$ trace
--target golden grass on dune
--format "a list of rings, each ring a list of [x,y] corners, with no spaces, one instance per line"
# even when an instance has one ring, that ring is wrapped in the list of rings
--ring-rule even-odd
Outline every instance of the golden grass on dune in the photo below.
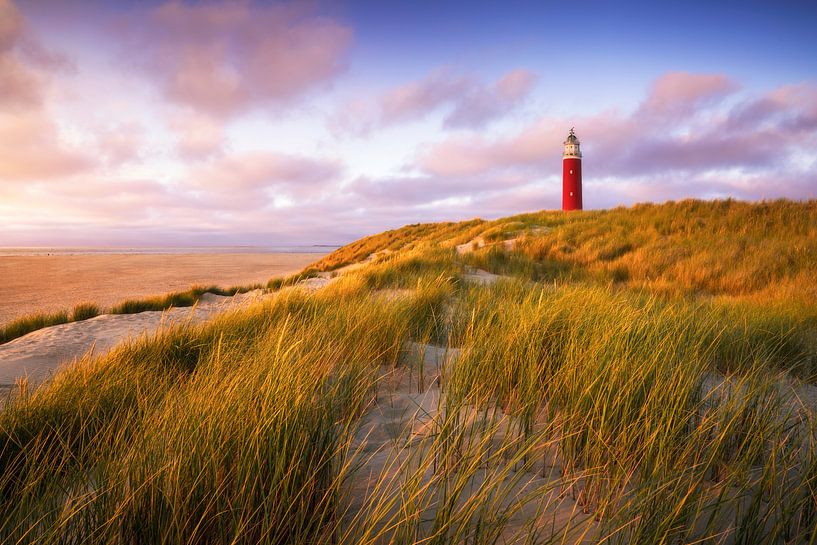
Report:
[[[817,357],[814,302],[793,298],[815,267],[811,203],[686,202],[586,214],[539,213],[491,222],[413,226],[354,244],[314,264],[318,270],[366,260],[363,266],[346,269],[316,292],[290,286],[262,303],[228,312],[203,324],[178,326],[124,344],[102,358],[82,360],[39,387],[22,388],[0,413],[0,537],[7,542],[361,543],[811,543],[817,541]],[[693,275],[684,262],[706,263],[720,251],[734,262],[707,275]],[[471,283],[475,266],[504,275],[490,284]],[[454,248],[480,237],[485,247],[461,254]],[[756,246],[794,257],[773,264]],[[757,272],[784,289],[744,280]],[[638,264],[653,252],[660,265]],[[628,276],[613,276],[626,262]]]

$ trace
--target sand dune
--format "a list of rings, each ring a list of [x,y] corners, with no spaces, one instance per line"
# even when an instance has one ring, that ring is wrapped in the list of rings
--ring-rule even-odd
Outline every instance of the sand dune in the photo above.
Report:
[[[429,450],[444,421],[446,378],[457,363],[458,349],[408,342],[404,348],[400,367],[382,367],[376,396],[362,417],[352,448],[360,454],[360,466],[348,482],[344,518],[347,527],[355,528],[367,512],[377,508],[385,499],[400,498],[406,472]],[[223,311],[276,295],[259,291],[229,297],[205,294],[196,307],[126,315],[104,315],[89,320],[46,328],[0,346],[0,387],[10,388],[21,375],[36,383],[46,380],[60,366],[82,355],[92,348],[95,354],[103,354],[125,338],[155,331],[164,326],[189,320],[195,322],[206,320]],[[484,486],[496,486],[504,509],[512,508],[521,498],[542,497],[542,502],[525,502],[506,522],[500,537],[504,543],[523,543],[527,537],[529,521],[536,521],[538,527],[575,528],[574,532],[588,531],[585,535],[570,534],[580,542],[592,542],[597,536],[598,525],[585,505],[582,493],[565,486],[564,469],[555,456],[545,456],[534,463],[513,468],[505,474],[495,474],[482,467],[468,477],[468,489],[477,490]],[[801,405],[814,404],[817,394],[813,386],[785,379],[780,385],[789,414],[797,414]],[[704,383],[702,395],[716,399],[739,393],[742,386],[731,378],[713,372]],[[511,426],[512,419],[498,412],[492,412],[499,431],[491,441],[497,448],[516,432]],[[405,507],[402,500],[397,500],[374,530],[390,536],[388,521]],[[489,284],[503,277],[477,269],[464,276],[470,282]],[[487,414],[483,408],[465,406],[459,414],[464,426]],[[303,281],[298,288],[313,292],[333,281],[325,275]],[[422,474],[420,486],[434,486],[433,473]],[[422,529],[431,533],[433,517],[429,516]]]
[[[206,293],[195,307],[175,308],[165,311],[150,311],[134,314],[103,315],[87,320],[48,327],[31,333],[0,346],[0,389],[11,389],[21,377],[27,377],[31,384],[37,384],[47,379],[61,366],[69,363],[92,350],[95,355],[104,354],[126,338],[157,331],[162,327],[187,321],[200,322],[228,309],[253,302],[270,295],[257,290],[232,297],[224,297]]]

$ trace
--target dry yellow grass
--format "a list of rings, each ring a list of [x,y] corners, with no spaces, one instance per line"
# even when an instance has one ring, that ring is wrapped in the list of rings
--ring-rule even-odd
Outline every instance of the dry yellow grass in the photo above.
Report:
[[[266,303],[226,314],[208,324],[173,328],[123,346],[99,360],[86,359],[35,390],[24,385],[0,414],[0,540],[10,542],[146,542],[310,544],[442,543],[814,543],[817,533],[817,388],[798,379],[816,377],[817,350],[806,341],[814,325],[814,302],[794,299],[814,270],[814,203],[688,202],[584,214],[537,213],[491,222],[414,226],[343,249],[316,265],[324,269],[386,249],[393,250],[311,294],[288,288]],[[522,237],[516,249],[491,248],[459,256],[451,246],[481,235],[492,241]],[[478,264],[509,276],[489,286],[467,283],[467,268]],[[401,426],[400,414],[413,402],[422,414],[422,430]],[[429,375],[424,344],[451,356]],[[390,415],[394,427],[367,428],[375,415]],[[432,403],[397,388],[400,383],[432,394]],[[788,288],[768,289],[754,273]],[[731,258],[729,266],[719,266],[718,254]],[[626,262],[628,275],[613,275]],[[769,263],[770,254],[791,257]]]

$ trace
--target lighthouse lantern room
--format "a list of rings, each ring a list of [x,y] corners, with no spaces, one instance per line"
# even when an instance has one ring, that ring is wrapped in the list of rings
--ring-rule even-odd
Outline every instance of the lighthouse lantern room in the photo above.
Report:
[[[575,210],[582,210],[582,179],[580,142],[576,136],[572,127],[564,144],[563,165],[563,193],[562,208],[564,211]]]

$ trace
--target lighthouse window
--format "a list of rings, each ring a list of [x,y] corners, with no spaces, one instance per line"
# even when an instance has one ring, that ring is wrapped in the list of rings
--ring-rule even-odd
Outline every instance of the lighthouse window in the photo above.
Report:
[[[573,196],[573,192],[570,192],[570,196],[572,197]]]
[[[572,169],[568,172],[571,174],[573,174],[573,170]]]

